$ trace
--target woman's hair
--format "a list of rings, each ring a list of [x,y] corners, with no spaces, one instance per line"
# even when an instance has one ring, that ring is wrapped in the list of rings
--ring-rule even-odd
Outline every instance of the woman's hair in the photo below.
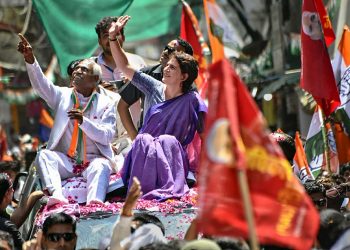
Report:
[[[185,53],[181,51],[181,52],[176,51],[172,54],[171,54],[170,58],[172,58],[172,57],[176,59],[180,67],[181,72],[184,74],[188,74],[188,78],[184,81],[183,80],[182,91],[184,93],[190,92],[192,83],[194,82],[198,75],[198,63],[194,57]]]
[[[3,200],[7,191],[8,191],[11,185],[10,177],[5,173],[0,173],[0,202],[1,204]]]

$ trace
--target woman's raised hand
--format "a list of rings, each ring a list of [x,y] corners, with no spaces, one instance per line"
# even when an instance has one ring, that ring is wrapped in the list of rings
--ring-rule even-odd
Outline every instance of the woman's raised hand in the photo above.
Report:
[[[113,40],[118,35],[120,31],[126,24],[130,19],[131,17],[127,15],[123,16],[120,16],[117,20],[117,21],[112,23],[110,28],[109,31],[109,36],[110,40]]]

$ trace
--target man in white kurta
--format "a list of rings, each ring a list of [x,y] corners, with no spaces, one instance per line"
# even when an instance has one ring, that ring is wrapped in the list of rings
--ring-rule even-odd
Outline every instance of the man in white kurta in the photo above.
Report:
[[[59,87],[46,78],[34,56],[31,46],[25,38],[20,35],[21,41],[18,46],[18,51],[22,53],[25,60],[28,73],[32,86],[54,111],[55,115],[55,120],[46,149],[40,151],[37,158],[39,174],[42,182],[51,195],[48,202],[48,206],[58,203],[69,203],[62,193],[61,180],[75,176],[83,176],[87,182],[87,203],[102,203],[105,198],[109,180],[109,176],[114,166],[113,155],[111,144],[115,133],[116,111],[113,101],[101,94],[98,85],[101,75],[101,68],[92,59],[86,59],[80,62],[72,74],[73,88]]]

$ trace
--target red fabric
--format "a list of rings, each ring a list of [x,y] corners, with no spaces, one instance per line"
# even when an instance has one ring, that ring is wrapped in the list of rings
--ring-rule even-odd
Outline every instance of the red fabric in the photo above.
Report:
[[[317,233],[319,222],[318,213],[310,200],[303,187],[292,173],[291,167],[276,142],[270,137],[261,114],[246,88],[232,68],[229,62],[225,59],[212,65],[209,70],[209,111],[206,118],[205,133],[199,173],[199,209],[198,222],[199,230],[208,235],[227,236],[248,238],[248,230],[243,207],[240,190],[237,180],[237,171],[246,171],[258,237],[261,244],[270,244],[287,247],[294,249],[310,249]]]
[[[207,47],[207,46],[203,41],[203,44],[201,45],[199,37],[203,37],[199,29],[198,23],[197,19],[188,4],[184,2],[183,4],[181,20],[180,37],[190,43],[193,49],[194,55],[193,53],[194,58],[198,61],[199,67],[199,72],[198,77],[196,81],[197,86],[200,91],[202,97],[206,96],[205,95],[205,91],[201,91],[202,87],[206,84],[207,78],[205,72],[207,67],[207,63],[205,58],[202,52],[202,46]]]
[[[321,106],[326,116],[330,115],[340,104],[339,94],[337,90],[336,84],[329,56],[322,35],[319,39],[313,38],[309,35],[305,33],[305,26],[302,25],[301,31],[302,53],[302,69],[300,86],[311,94],[319,105]],[[304,25],[305,23],[304,14],[307,14],[308,12],[318,14],[313,0],[303,0],[303,15],[302,20]],[[316,31],[316,26],[311,29]]]
[[[328,15],[322,0],[314,0],[315,6],[319,15],[321,22],[323,32],[325,40],[327,47],[328,47],[332,44],[335,39],[335,36],[330,19]]]

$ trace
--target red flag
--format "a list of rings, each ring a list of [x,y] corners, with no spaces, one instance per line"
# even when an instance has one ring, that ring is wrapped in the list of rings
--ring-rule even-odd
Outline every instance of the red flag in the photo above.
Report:
[[[198,62],[199,66],[199,73],[196,82],[198,89],[201,91],[206,84],[207,78],[206,76],[207,62],[203,54],[205,50],[209,51],[208,46],[205,41],[199,27],[198,21],[191,8],[185,1],[182,1],[183,4],[181,20],[180,37],[189,42],[192,47],[194,52],[194,56]],[[202,96],[205,96],[204,92]]]
[[[316,101],[322,108],[326,116],[333,112],[340,104],[339,93],[338,93],[330,60],[324,41],[319,17],[323,13],[318,13],[314,2],[319,0],[303,0],[302,17],[302,29],[301,33],[302,53],[302,65],[301,80],[300,84],[302,88],[309,92],[313,96]],[[328,42],[331,40],[328,36]]]
[[[324,36],[327,47],[329,47],[334,40],[335,40],[335,36],[330,19],[328,15],[322,0],[314,0],[314,2],[317,12],[318,12],[321,23]]]
[[[319,222],[318,213],[304,189],[292,172],[291,167],[276,142],[270,137],[261,114],[246,88],[237,75],[232,69],[230,63],[225,59],[212,65],[209,70],[209,111],[207,115],[204,140],[199,178],[199,228],[204,234],[222,236],[242,237],[247,238],[248,232],[240,190],[237,181],[237,171],[246,171],[258,238],[261,243],[287,247],[294,249],[310,249],[316,236]]]

